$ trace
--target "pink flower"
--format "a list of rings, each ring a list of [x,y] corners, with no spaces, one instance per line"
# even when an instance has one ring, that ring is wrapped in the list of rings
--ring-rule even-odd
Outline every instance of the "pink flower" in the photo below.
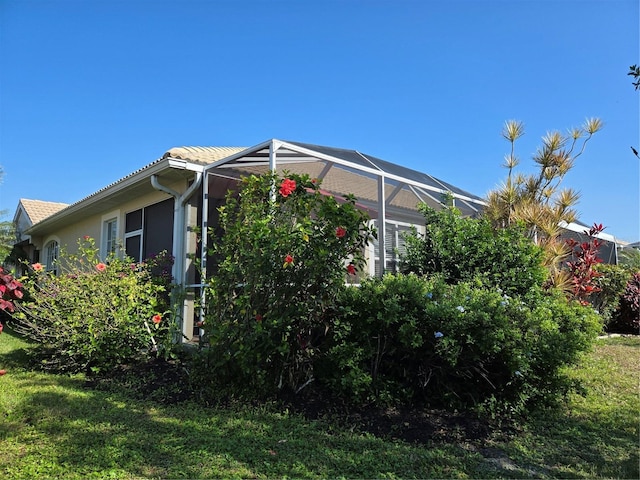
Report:
[[[284,179],[281,184],[279,191],[282,196],[285,197],[289,196],[289,195],[295,191],[296,187],[296,183],[294,180],[288,179]]]
[[[0,376],[2,376],[6,374],[6,370],[2,369],[1,371],[0,369]]]
[[[100,262],[94,267],[100,272],[102,272],[106,270],[106,265],[104,263]]]
[[[203,321],[198,321],[197,323],[196,321],[196,326],[200,328],[202,328],[204,326],[205,322]]]
[[[0,333],[2,333],[3,327],[3,325],[0,321]]]
[[[36,263],[32,265],[33,270],[37,272],[43,271],[44,267],[43,265],[39,263]]]
[[[86,235],[82,238],[86,241],[89,240],[91,237],[88,235]]]
[[[342,227],[337,227],[335,233],[336,237],[339,238],[343,238],[346,234],[346,229],[345,229]]]
[[[356,269],[354,265],[353,264],[349,264],[347,267],[347,270],[348,274],[353,275],[357,274],[356,273]]]
[[[162,320],[162,315],[158,314],[156,314],[152,317],[152,321],[156,324],[159,324]]]

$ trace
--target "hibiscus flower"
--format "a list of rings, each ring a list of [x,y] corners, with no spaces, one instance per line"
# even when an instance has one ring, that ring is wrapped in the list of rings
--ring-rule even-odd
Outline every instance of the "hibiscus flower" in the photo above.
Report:
[[[289,196],[290,194],[294,192],[296,188],[296,184],[295,180],[288,179],[284,179],[281,184],[279,191],[282,196],[285,197]]]

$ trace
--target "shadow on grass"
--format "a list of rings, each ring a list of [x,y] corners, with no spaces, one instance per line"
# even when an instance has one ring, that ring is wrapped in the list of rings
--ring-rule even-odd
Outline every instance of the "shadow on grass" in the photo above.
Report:
[[[92,391],[67,390],[38,392],[26,397],[12,415],[17,422],[2,434],[3,438],[27,439],[21,452],[21,462],[28,464],[44,456],[48,458],[47,474],[68,476],[113,475],[119,477],[205,478],[220,477],[319,477],[378,478],[391,475],[416,478],[469,476],[482,459],[480,455],[472,455],[455,445],[426,448],[394,442],[385,442],[374,437],[334,431],[329,425],[306,421],[298,417],[263,411],[234,411],[206,410],[194,405],[163,406],[132,401],[125,397]],[[16,466],[5,470],[8,475],[25,476],[25,471]]]
[[[550,476],[558,478],[624,478],[635,479],[640,478],[640,456],[638,448],[638,430],[637,426],[638,412],[628,408],[621,408],[613,419],[599,415],[588,419],[570,415],[552,414],[535,422],[528,438],[520,452],[512,456],[519,462],[533,466],[537,471],[548,471]]]

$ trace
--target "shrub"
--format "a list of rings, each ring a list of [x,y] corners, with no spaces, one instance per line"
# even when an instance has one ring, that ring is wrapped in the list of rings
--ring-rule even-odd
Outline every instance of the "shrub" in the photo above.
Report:
[[[609,330],[621,333],[632,333],[636,334],[640,333],[640,272],[635,272],[628,281],[622,294],[620,300],[620,305],[618,314],[614,320],[609,324]]]
[[[322,379],[336,394],[357,404],[372,402],[418,404],[449,408],[490,407],[518,412],[553,401],[569,387],[562,373],[562,367],[573,364],[588,347],[601,328],[598,317],[591,309],[567,300],[559,293],[543,294],[540,287],[532,289],[525,298],[511,297],[497,290],[484,288],[481,282],[450,285],[440,276],[421,278],[415,275],[388,275],[381,279],[366,280],[360,287],[345,290],[341,296],[339,309],[342,313],[333,332],[329,353],[322,362]]]
[[[36,351],[44,367],[61,371],[97,373],[112,369],[116,366],[141,359],[152,353],[167,354],[171,347],[172,322],[168,317],[162,297],[165,287],[152,281],[150,269],[144,264],[138,264],[111,256],[105,263],[101,262],[93,238],[85,237],[79,241],[79,252],[76,256],[62,252],[58,264],[60,275],[43,271],[42,265],[34,264],[28,277],[24,279],[25,301],[19,304],[16,316],[17,330],[36,343]]]
[[[15,306],[14,302],[23,298],[23,285],[18,281],[9,273],[4,270],[4,268],[0,267],[0,316],[1,321],[3,316],[14,311],[15,310]],[[3,323],[0,321],[0,333],[2,333],[3,327]]]
[[[285,174],[282,178],[274,174],[247,177],[241,181],[239,194],[228,194],[225,206],[220,208],[220,224],[223,235],[215,241],[213,256],[219,260],[209,293],[205,326],[205,339],[210,345],[202,360],[207,366],[210,379],[223,389],[227,388],[235,394],[244,391],[253,395],[266,394],[285,388],[298,391],[314,379],[314,361],[321,353],[321,344],[326,333],[332,329],[332,311],[337,295],[347,281],[356,281],[358,270],[364,262],[363,251],[371,233],[367,226],[368,216],[356,206],[355,198],[349,196],[343,200],[321,193],[319,182],[306,175]]]
[[[498,287],[509,296],[526,294],[529,290],[542,283],[546,276],[546,270],[542,265],[542,250],[527,237],[523,228],[516,225],[495,230],[487,218],[474,219],[462,217],[456,209],[448,207],[439,212],[425,205],[420,208],[425,218],[425,234],[421,235],[415,232],[406,236],[406,252],[401,261],[400,269],[404,273],[415,273],[419,275],[440,274],[448,284],[479,279],[484,285]]]
[[[629,280],[633,275],[627,266],[600,263],[594,269],[599,273],[594,282],[599,289],[588,298],[594,309],[599,312],[603,320],[604,326],[606,331],[613,331],[610,329],[615,328],[615,321],[619,314],[620,301]]]

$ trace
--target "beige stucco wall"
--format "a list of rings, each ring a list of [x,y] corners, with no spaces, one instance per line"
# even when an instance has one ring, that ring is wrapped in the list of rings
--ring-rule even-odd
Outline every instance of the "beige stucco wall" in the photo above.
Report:
[[[105,221],[113,218],[117,219],[119,241],[124,242],[124,223],[126,214],[132,211],[158,203],[171,197],[165,192],[155,191],[149,194],[131,199],[114,208],[106,208],[99,213],[41,236],[33,236],[31,242],[42,252],[48,243],[53,240],[57,241],[62,249],[69,253],[76,253],[78,249],[78,241],[85,236],[89,236],[95,239],[96,245],[100,247],[101,255],[104,255],[103,234],[102,230]],[[182,192],[187,188],[186,181],[165,185],[175,191]]]

